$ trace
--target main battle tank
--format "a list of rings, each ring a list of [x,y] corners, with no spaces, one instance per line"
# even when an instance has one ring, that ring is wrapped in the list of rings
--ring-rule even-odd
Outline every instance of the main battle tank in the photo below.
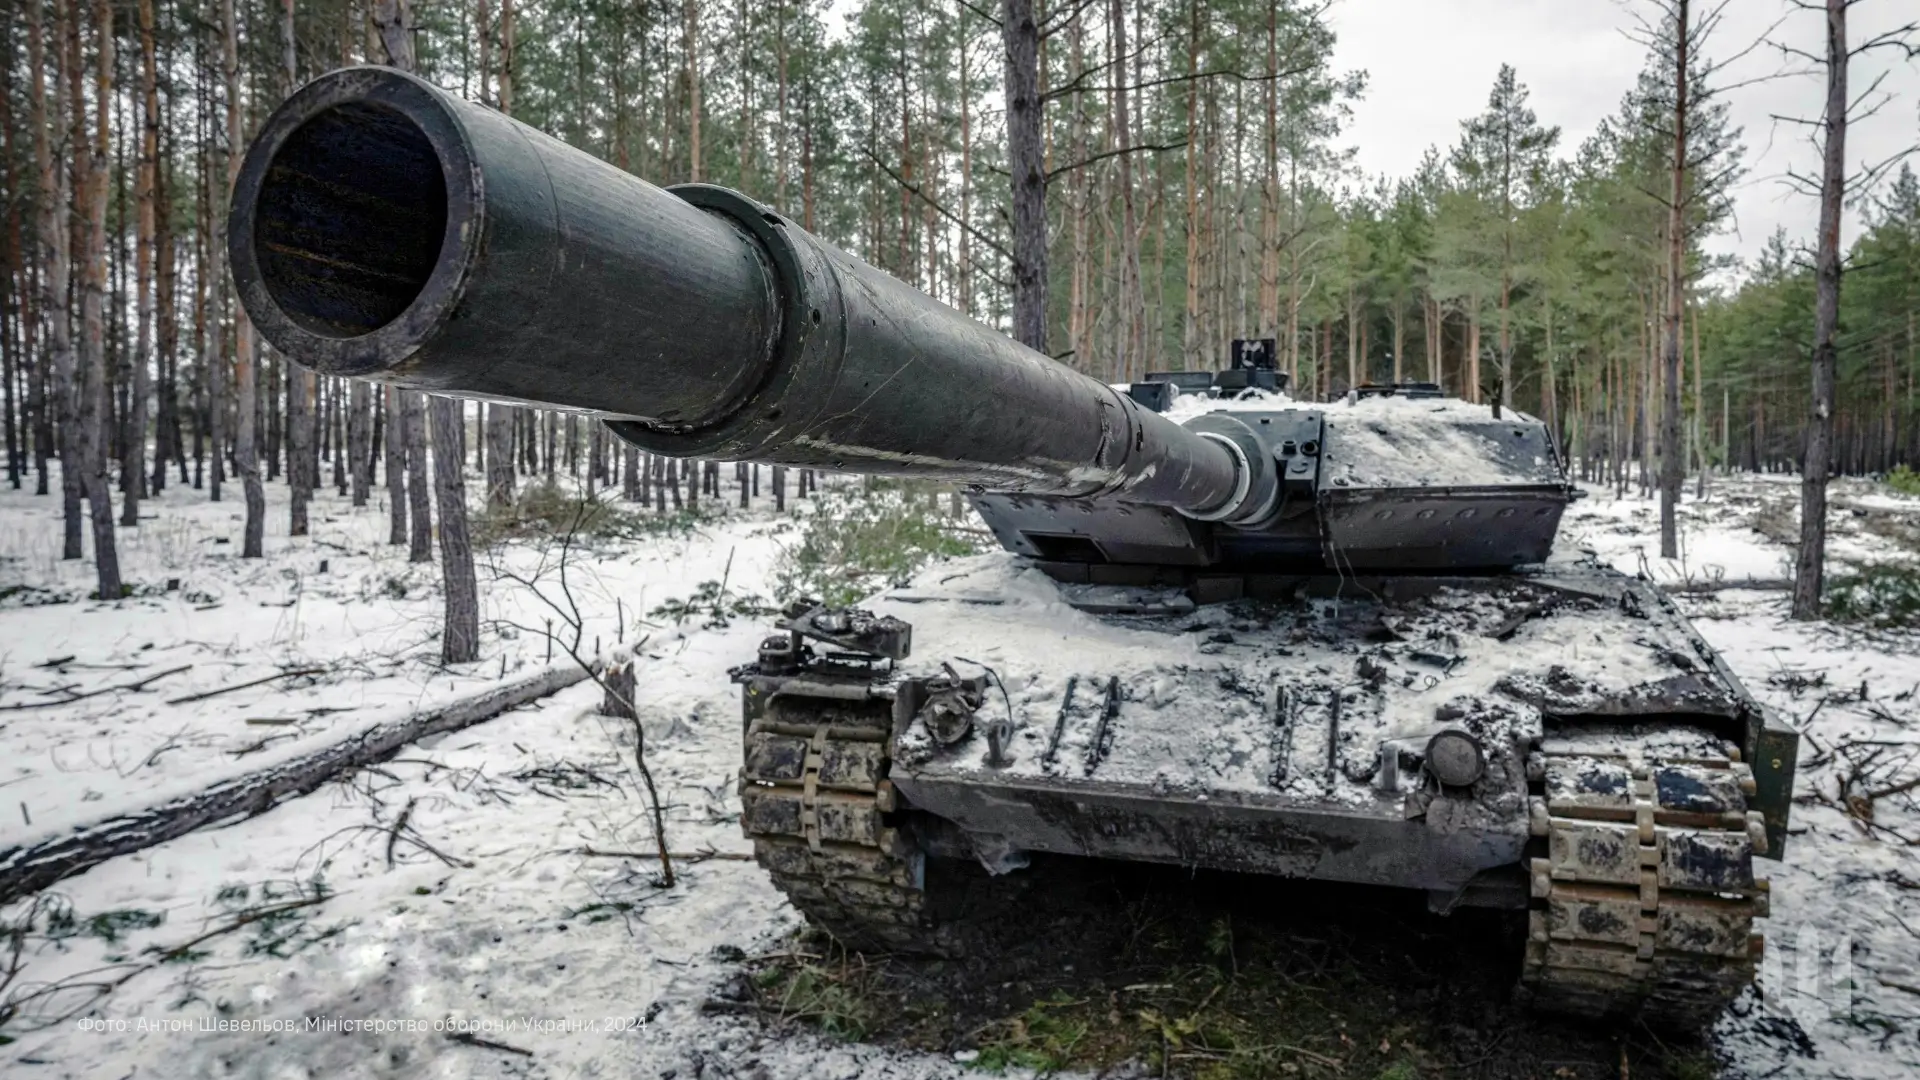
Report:
[[[233,195],[229,251],[241,302],[270,343],[312,369],[434,391],[591,412],[647,452],[944,480],[964,489],[1006,553],[951,563],[854,611],[799,603],[736,676],[744,695],[742,823],[771,877],[807,917],[854,946],[935,952],[951,948],[936,869],[957,860],[1015,874],[1034,851],[1423,890],[1435,910],[1489,904],[1528,912],[1522,989],[1544,1008],[1692,1023],[1708,1019],[1753,978],[1768,893],[1752,862],[1782,855],[1798,737],[1753,699],[1658,589],[1552,548],[1572,488],[1546,428],[1528,416],[1393,387],[1314,405],[1263,392],[1273,375],[1195,382],[1190,375],[1119,389],[1074,373],[815,238],[778,212],[717,186],[655,187],[494,112],[392,70],[353,67],[308,83],[273,114],[247,156]]]

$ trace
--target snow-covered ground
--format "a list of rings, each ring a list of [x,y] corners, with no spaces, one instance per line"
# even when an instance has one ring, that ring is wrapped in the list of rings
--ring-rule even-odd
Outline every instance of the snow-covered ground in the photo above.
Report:
[[[778,1033],[700,1007],[744,955],[775,950],[796,919],[745,853],[737,828],[738,703],[725,669],[752,656],[761,620],[640,620],[661,602],[726,576],[732,589],[767,596],[780,537],[761,509],[704,526],[699,534],[600,547],[574,563],[589,647],[611,645],[617,596],[632,640],[644,634],[638,703],[680,882],[663,889],[651,851],[652,834],[634,765],[632,726],[597,715],[598,690],[587,684],[435,742],[263,815],[114,860],[56,886],[58,911],[42,906],[7,995],[59,984],[0,1029],[17,1040],[0,1048],[8,1077],[541,1076],[949,1076],[962,1067],[944,1058]],[[310,540],[288,542],[280,503],[269,515],[268,560],[244,564],[212,537],[238,534],[237,507],[174,488],[139,532],[121,530],[128,580],[180,588],[111,605],[83,601],[0,610],[1,706],[71,682],[79,693],[190,663],[190,671],[69,706],[0,712],[8,758],[0,767],[1,848],[253,767],[419,705],[545,663],[544,608],[530,590],[480,567],[486,632],[480,664],[453,674],[437,666],[437,576],[384,544],[385,514],[322,495]],[[1774,879],[1766,993],[1743,1000],[1717,1034],[1734,1076],[1920,1076],[1920,831],[1911,789],[1849,814],[1845,794],[1887,790],[1920,773],[1920,653],[1914,642],[1788,622],[1782,592],[1731,590],[1682,601],[1751,689],[1805,731],[1792,850]],[[1737,477],[1683,508],[1684,561],[1655,559],[1656,504],[1595,491],[1568,514],[1561,543],[1589,547],[1619,567],[1672,581],[1784,577],[1785,547],[1751,526],[1798,493],[1789,478]],[[57,503],[0,494],[0,581],[87,590],[85,567],[57,563]],[[1920,521],[1920,502],[1845,484],[1835,526],[1841,556],[1888,552],[1885,518]],[[308,666],[325,672],[173,707],[164,700]],[[540,557],[523,543],[500,559],[523,578]],[[236,757],[265,734],[300,734]],[[62,674],[33,665],[71,654]]]
[[[122,573],[135,595],[117,603],[94,602],[91,563],[59,560],[59,500],[0,492],[0,592],[14,591],[0,602],[0,735],[9,751],[0,768],[0,850],[41,840],[303,754],[369,727],[569,659],[566,646],[574,631],[546,601],[564,602],[557,543],[514,542],[479,554],[483,660],[451,669],[440,662],[442,603],[437,565],[408,563],[406,547],[388,545],[384,489],[363,509],[323,488],[312,505],[310,536],[289,538],[285,487],[270,484],[264,560],[239,559],[243,509],[235,483],[220,504],[179,486],[142,506],[142,526],[117,532]],[[587,654],[644,638],[660,628],[645,613],[730,573],[761,588],[777,549],[764,513],[718,515],[694,530],[643,544],[578,541],[569,559],[570,586],[581,619],[579,650]]]

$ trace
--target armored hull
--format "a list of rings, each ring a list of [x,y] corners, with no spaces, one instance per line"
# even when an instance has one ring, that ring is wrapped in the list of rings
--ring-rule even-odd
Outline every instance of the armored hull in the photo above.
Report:
[[[742,819],[764,862],[801,910],[856,945],[933,953],[951,948],[927,890],[927,858],[975,859],[997,872],[1017,873],[1028,851],[1142,861],[1424,890],[1436,911],[1467,903],[1530,911],[1524,989],[1546,1007],[1703,1023],[1752,978],[1767,894],[1753,861],[1782,847],[1795,735],[1765,713],[1656,588],[1595,565],[1568,560],[1498,577],[1254,575],[1210,579],[1205,605],[1186,587],[1062,583],[1027,561],[988,555],[943,566],[873,599],[869,615],[843,617],[900,638],[910,625],[913,656],[894,660],[862,649],[860,639],[773,638],[761,661],[741,671],[747,716]],[[1451,761],[1429,762],[1436,736],[1457,741]]]

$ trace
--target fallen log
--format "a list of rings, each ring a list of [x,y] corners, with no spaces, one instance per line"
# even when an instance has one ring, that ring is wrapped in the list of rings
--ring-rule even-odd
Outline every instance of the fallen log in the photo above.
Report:
[[[551,667],[529,678],[394,721],[378,724],[315,752],[274,767],[223,781],[203,790],[140,811],[82,827],[67,835],[0,851],[0,906],[34,893],[107,860],[156,845],[233,818],[255,816],[288,799],[305,795],[342,774],[390,759],[403,748],[423,738],[469,727],[588,679],[590,672],[574,664]]]

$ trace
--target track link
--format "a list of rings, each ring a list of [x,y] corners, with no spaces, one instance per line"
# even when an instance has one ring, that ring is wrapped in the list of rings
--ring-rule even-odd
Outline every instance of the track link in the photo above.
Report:
[[[854,950],[938,954],[945,951],[927,908],[924,857],[893,823],[900,808],[888,778],[892,693],[860,683],[769,680],[747,691],[764,695],[758,709],[750,707],[740,788],[743,830],[754,843],[756,858],[779,888],[809,921]]]
[[[1522,987],[1537,1008],[1589,1017],[1640,1017],[1662,1026],[1698,1028],[1710,1023],[1752,979],[1764,945],[1753,923],[1767,914],[1767,886],[1754,877],[1752,859],[1766,852],[1766,832],[1760,814],[1746,809],[1754,781],[1735,750],[1703,733],[1699,747],[1656,756],[1594,751],[1550,736],[1529,759],[1531,832],[1544,844],[1544,854],[1530,861],[1531,905]]]

